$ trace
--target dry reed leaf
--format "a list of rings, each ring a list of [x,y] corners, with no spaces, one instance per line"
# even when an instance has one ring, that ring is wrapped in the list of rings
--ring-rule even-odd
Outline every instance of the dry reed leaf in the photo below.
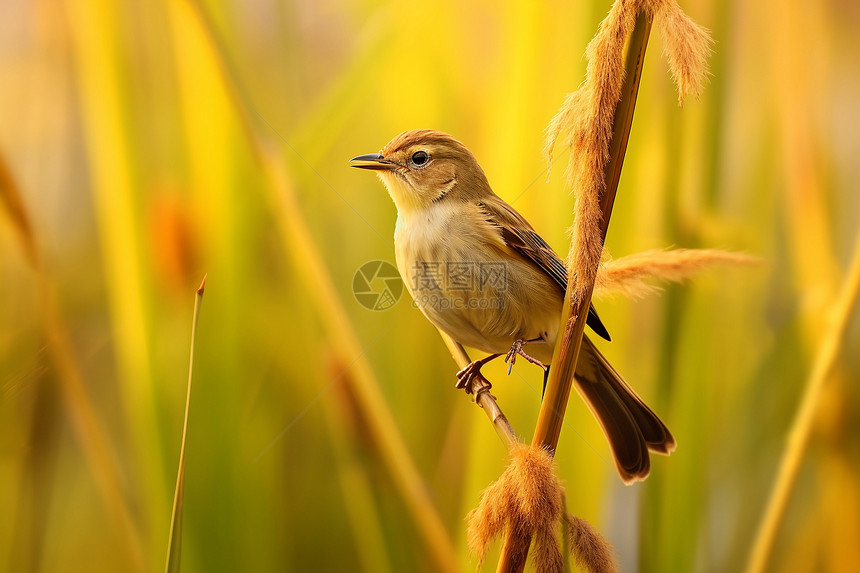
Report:
[[[600,265],[595,282],[594,296],[605,298],[617,294],[637,299],[660,290],[660,286],[648,281],[657,281],[680,282],[714,266],[721,265],[748,265],[762,263],[761,259],[747,254],[708,249],[683,249],[667,250],[655,249],[615,259],[604,260]]]
[[[566,518],[564,510],[564,489],[555,472],[553,459],[546,450],[537,446],[518,443],[511,446],[509,464],[499,479],[486,489],[477,508],[471,511],[467,517],[468,525],[468,542],[470,550],[477,555],[479,568],[482,563],[490,543],[503,533],[513,531],[518,534],[512,538],[527,541],[534,536],[534,561],[536,570],[540,572],[552,572],[563,571],[564,558],[560,550],[557,532],[562,519]],[[523,554],[528,550],[528,545],[514,549],[514,553]],[[610,545],[601,538],[602,545],[594,545],[601,551]],[[602,556],[597,555],[586,558],[595,562],[599,562]],[[592,529],[590,535],[600,537]]]

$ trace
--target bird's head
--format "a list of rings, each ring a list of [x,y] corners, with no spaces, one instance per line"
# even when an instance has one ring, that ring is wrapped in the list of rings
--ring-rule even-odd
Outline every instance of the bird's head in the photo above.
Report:
[[[433,130],[413,130],[401,133],[389,142],[379,153],[359,156],[351,160],[351,166],[376,171],[388,190],[399,212],[404,215],[419,212],[442,200],[448,200],[456,196],[479,194],[490,190],[486,178],[472,153],[460,142],[448,134]]]

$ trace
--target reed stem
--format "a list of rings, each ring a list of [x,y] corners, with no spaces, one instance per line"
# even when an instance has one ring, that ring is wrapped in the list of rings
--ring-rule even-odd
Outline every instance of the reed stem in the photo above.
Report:
[[[554,453],[557,445],[563,423],[563,419],[573,382],[575,369],[594,284],[576,286],[576,280],[570,280],[566,291],[564,308],[561,320],[563,334],[559,338],[555,348],[551,370],[532,443],[543,447]],[[645,54],[653,19],[652,15],[642,11],[637,17],[634,29],[628,44],[625,61],[625,78],[620,99],[615,110],[609,160],[604,168],[605,190],[599,201],[602,213],[601,226],[602,239],[605,239],[618,185],[632,122]],[[500,573],[524,571],[529,543],[520,537],[522,533],[511,530],[508,534],[497,569]],[[571,296],[575,289],[584,287],[586,293],[573,308]]]

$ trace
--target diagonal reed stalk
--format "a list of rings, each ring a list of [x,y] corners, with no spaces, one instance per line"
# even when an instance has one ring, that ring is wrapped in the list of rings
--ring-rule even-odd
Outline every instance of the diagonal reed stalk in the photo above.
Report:
[[[341,485],[346,514],[351,526],[358,556],[357,569],[369,573],[390,573],[392,568],[388,554],[387,542],[390,538],[385,529],[379,509],[375,501],[372,479],[362,460],[364,452],[368,450],[367,423],[355,405],[355,398],[351,390],[355,384],[348,380],[351,371],[345,365],[332,357],[329,361],[328,372],[332,378],[342,377],[346,382],[332,387],[332,399],[323,401],[323,407],[329,420],[330,439],[338,461],[338,478]]]
[[[852,263],[841,293],[832,307],[828,317],[830,326],[820,346],[802,398],[790,430],[788,440],[765,512],[762,517],[746,569],[747,573],[761,573],[766,570],[767,564],[810,441],[825,384],[830,378],[836,361],[841,351],[846,332],[854,313],[860,293],[860,235],[855,244]]]
[[[141,535],[122,488],[119,472],[109,448],[108,440],[87,394],[84,382],[74,355],[66,326],[58,310],[54,295],[46,278],[41,286],[44,328],[53,362],[56,367],[64,396],[64,402],[69,411],[71,422],[87,460],[92,469],[101,494],[113,520],[119,528],[119,535],[127,546],[130,571],[145,571]]]
[[[569,396],[573,383],[574,373],[594,284],[593,277],[597,269],[595,265],[591,281],[587,284],[577,284],[577,280],[569,280],[561,322],[563,334],[559,338],[554,351],[551,370],[532,443],[554,452],[557,445]],[[631,126],[645,55],[653,18],[650,13],[641,12],[637,15],[634,29],[626,48],[624,81],[620,99],[615,108],[609,158],[604,167],[605,188],[600,198],[600,208],[602,215],[600,222],[601,245],[605,238],[618,185]],[[522,534],[511,529],[506,539],[497,570],[501,572],[524,571],[530,540],[521,538]]]
[[[45,268],[21,194],[16,182],[0,155],[0,199],[12,220],[29,262],[35,274],[37,292],[39,296],[42,326],[48,350],[62,397],[62,401],[77,441],[91,470],[108,513],[128,554],[130,571],[141,571],[145,569],[141,535],[122,487],[119,469],[110,451],[109,439],[100,422],[86,388],[68,333],[68,328],[58,307],[54,286]]]
[[[245,92],[223,42],[218,35],[205,8],[199,1],[175,4],[174,17],[182,19],[187,34],[192,26],[199,29],[221,74],[222,81],[246,136],[248,145],[261,167],[267,183],[265,187],[286,252],[293,258],[295,272],[305,284],[309,298],[317,309],[340,360],[347,364],[354,363],[349,379],[358,405],[367,421],[371,436],[438,569],[452,573],[458,570],[457,559],[451,540],[396,425],[334,285],[300,210],[293,187],[269,128],[256,112],[250,98]]]
[[[39,268],[39,258],[32,226],[19,189],[4,159],[4,155],[0,152],[0,202],[10,218],[30,264],[35,268]]]
[[[167,560],[165,569],[167,573],[180,573],[181,553],[183,501],[185,460],[192,380],[196,333],[199,316],[206,280],[205,275],[196,293],[193,314],[191,334],[186,400],[177,477],[174,495],[167,554]]]

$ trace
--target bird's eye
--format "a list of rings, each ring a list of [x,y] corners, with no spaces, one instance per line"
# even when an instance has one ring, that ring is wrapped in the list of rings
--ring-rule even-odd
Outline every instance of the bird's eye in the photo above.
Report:
[[[423,167],[428,163],[429,159],[429,155],[424,151],[416,151],[411,157],[411,162],[414,167]]]

